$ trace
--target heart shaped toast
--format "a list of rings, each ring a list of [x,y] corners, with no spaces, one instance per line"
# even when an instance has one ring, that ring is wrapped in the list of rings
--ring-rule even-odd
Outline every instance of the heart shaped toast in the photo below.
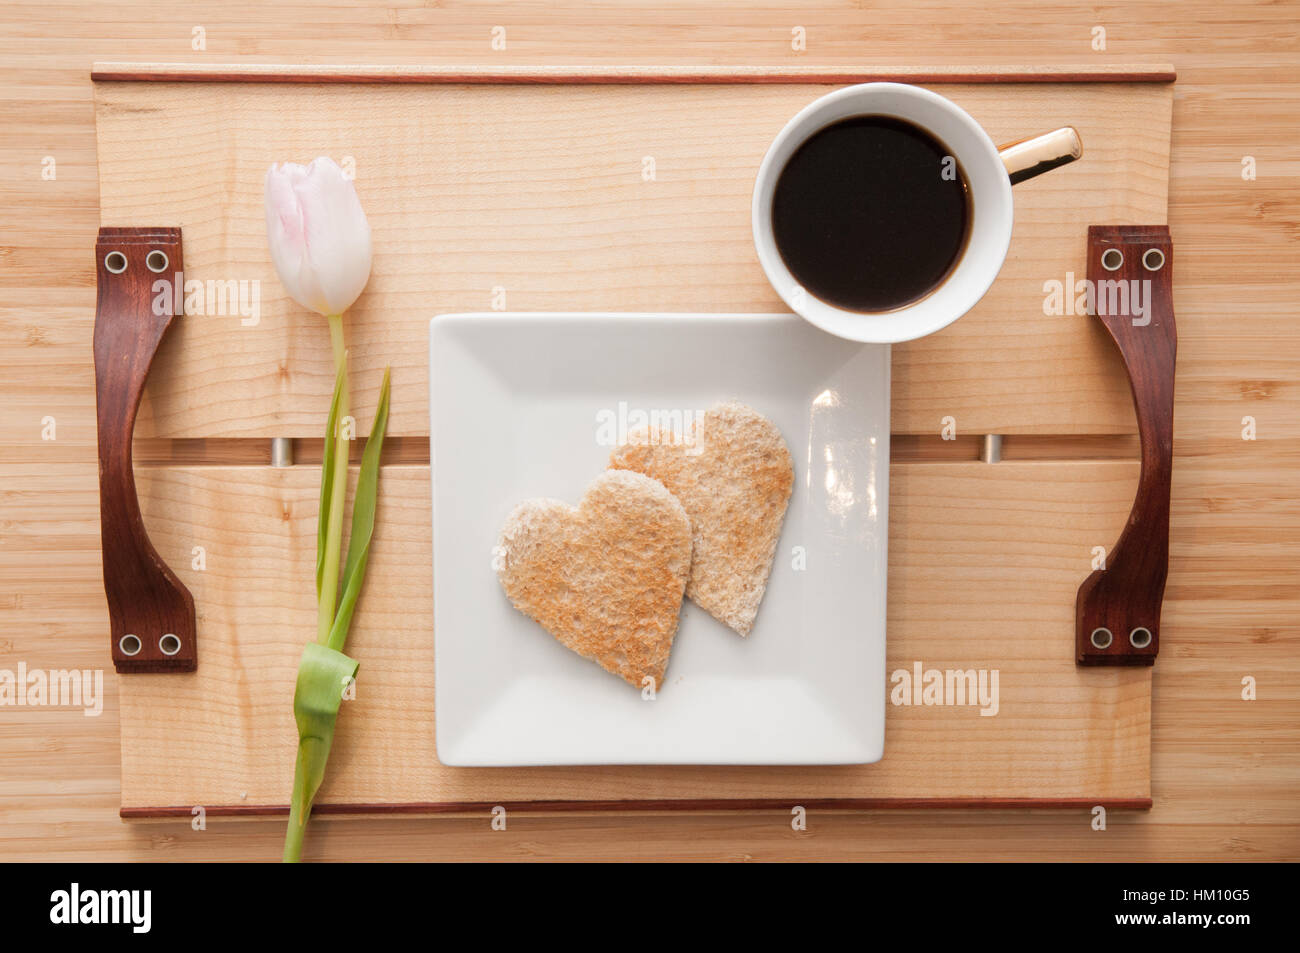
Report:
[[[607,471],[589,485],[577,508],[555,499],[525,500],[510,515],[500,536],[498,574],[503,590],[516,608],[535,620],[565,646],[640,688],[649,676],[656,688],[662,684],[677,627],[682,598],[691,563],[691,525],[681,504],[658,480],[630,471]]]
[[[744,637],[750,633],[766,587],[794,481],[792,457],[778,428],[755,410],[737,402],[728,402],[711,407],[685,434],[653,427],[639,428],[628,433],[627,442],[611,455],[611,468],[636,471],[658,480],[679,499],[692,523],[693,558],[686,596]]]

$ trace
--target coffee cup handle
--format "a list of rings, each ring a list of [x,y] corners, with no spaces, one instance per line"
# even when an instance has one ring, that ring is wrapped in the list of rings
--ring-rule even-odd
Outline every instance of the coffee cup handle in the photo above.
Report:
[[[1082,143],[1077,131],[1069,125],[1044,134],[1016,141],[999,148],[999,154],[1013,185],[1074,161],[1082,157]]]

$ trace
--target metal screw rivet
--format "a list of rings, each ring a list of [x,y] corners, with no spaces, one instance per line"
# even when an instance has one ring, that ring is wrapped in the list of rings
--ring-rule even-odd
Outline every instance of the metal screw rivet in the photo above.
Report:
[[[1112,643],[1113,639],[1113,635],[1109,629],[1104,627],[1098,627],[1093,630],[1090,637],[1091,644],[1098,649],[1107,649]]]
[[[119,641],[119,648],[122,653],[127,656],[135,656],[142,650],[142,642],[135,634],[124,634]]]
[[[106,255],[104,261],[105,267],[111,274],[121,274],[126,270],[128,263],[126,256],[121,251],[111,251]]]
[[[1101,263],[1104,269],[1108,271],[1116,271],[1122,266],[1124,259],[1123,253],[1117,248],[1109,248],[1103,252],[1101,259]]]

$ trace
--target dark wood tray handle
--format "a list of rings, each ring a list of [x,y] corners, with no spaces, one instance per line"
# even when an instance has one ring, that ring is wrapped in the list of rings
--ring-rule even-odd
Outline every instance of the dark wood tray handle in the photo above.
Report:
[[[1093,297],[1092,312],[1104,324],[1123,357],[1131,385],[1140,437],[1141,469],[1136,497],[1127,523],[1117,543],[1106,556],[1105,568],[1094,571],[1079,588],[1076,605],[1076,662],[1082,665],[1152,665],[1159,650],[1161,609],[1168,570],[1168,539],[1172,461],[1174,381],[1177,337],[1172,304],[1172,249],[1167,226],[1090,226],[1088,234],[1088,278]]]
[[[197,663],[195,607],[192,596],[152,546],[144,527],[132,468],[132,439],[137,410],[154,354],[173,319],[183,286],[182,242],[180,228],[100,228],[96,245],[98,298],[94,332],[102,544],[104,584],[109,610],[114,665],[119,673],[195,671]],[[171,293],[159,293],[154,284],[164,280]]]

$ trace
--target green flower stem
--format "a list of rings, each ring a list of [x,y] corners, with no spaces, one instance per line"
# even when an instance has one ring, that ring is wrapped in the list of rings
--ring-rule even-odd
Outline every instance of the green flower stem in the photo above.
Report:
[[[342,318],[341,314],[327,316],[331,335],[331,341],[336,372],[342,366],[346,355]]]
[[[333,462],[333,470],[323,565],[319,580],[317,642],[323,645],[328,643],[336,612],[342,542],[343,521],[349,457],[348,442],[345,436],[344,420],[348,413],[347,359],[341,315],[328,315],[339,393]]]
[[[348,441],[343,439],[342,419],[347,413],[346,357],[340,316],[329,317],[336,368],[335,387],[327,423],[322,465],[320,507],[317,534],[316,586],[318,598],[318,641],[307,644],[301,657],[294,698],[294,711],[299,737],[290,810],[283,855],[284,862],[299,862],[313,801],[324,777],[341,702],[358,669],[358,662],[342,654],[367,567],[375,523],[381,457],[390,404],[390,372],[385,369],[374,421],[362,456],[353,503],[352,526],[346,562],[342,572],[342,595],[338,600],[343,510],[348,472]]]

